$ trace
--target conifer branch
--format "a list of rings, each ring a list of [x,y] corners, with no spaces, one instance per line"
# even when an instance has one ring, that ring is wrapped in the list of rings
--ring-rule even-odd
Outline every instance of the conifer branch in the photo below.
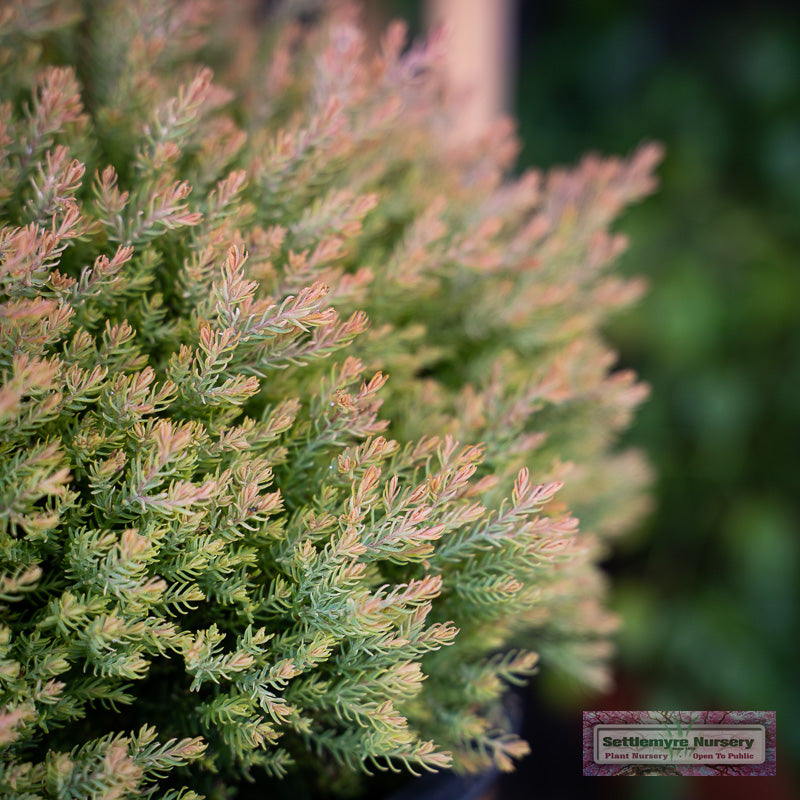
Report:
[[[0,794],[17,797],[148,798],[183,800],[234,793],[240,781],[394,771],[510,769],[528,748],[508,727],[501,701],[508,685],[526,682],[542,659],[597,685],[603,682],[615,618],[604,609],[605,583],[597,565],[608,537],[627,529],[641,510],[647,473],[637,455],[614,452],[615,439],[647,392],[629,371],[617,371],[599,332],[611,312],[636,299],[642,287],[609,271],[626,243],[611,228],[624,207],[651,191],[659,148],[646,145],[628,159],[585,158],[577,167],[508,178],[516,146],[510,126],[499,123],[472,145],[455,142],[442,74],[442,38],[406,48],[404,27],[392,25],[374,55],[343,4],[330,3],[308,27],[277,16],[272,27],[242,26],[209,0],[65,3],[14,0],[0,11],[0,275]]]

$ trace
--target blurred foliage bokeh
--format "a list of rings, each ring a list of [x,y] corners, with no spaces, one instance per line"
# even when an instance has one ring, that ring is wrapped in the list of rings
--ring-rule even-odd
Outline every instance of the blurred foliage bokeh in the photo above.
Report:
[[[633,366],[653,389],[626,441],[645,448],[658,473],[653,513],[638,534],[620,545],[608,566],[614,577],[615,606],[624,620],[617,661],[622,679],[634,683],[640,708],[725,708],[777,710],[782,753],[800,763],[800,726],[791,721],[800,709],[800,683],[797,679],[798,605],[800,562],[800,45],[800,5],[796,2],[643,2],[639,0],[520,0],[518,7],[518,62],[515,109],[522,141],[521,167],[573,163],[585,152],[626,153],[643,140],[657,139],[667,147],[660,193],[627,215],[623,228],[632,241],[622,269],[649,277],[650,294],[608,332],[627,366]],[[419,2],[387,2],[390,11],[419,21]]]
[[[644,708],[725,708],[778,710],[783,751],[800,761],[800,726],[790,721],[800,709],[800,683],[797,679],[800,458],[800,3],[653,3],[596,1],[520,3],[520,65],[516,99],[525,166],[572,162],[584,151],[626,152],[643,139],[659,139],[667,148],[660,193],[626,216],[624,228],[632,240],[622,268],[649,277],[649,295],[609,332],[624,361],[652,385],[652,395],[627,439],[645,448],[656,468],[655,510],[644,529],[611,560],[617,608],[624,620],[617,659],[621,670],[638,681]]]

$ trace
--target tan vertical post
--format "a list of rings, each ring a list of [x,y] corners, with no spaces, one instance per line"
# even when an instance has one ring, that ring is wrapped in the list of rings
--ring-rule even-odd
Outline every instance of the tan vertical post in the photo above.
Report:
[[[509,111],[513,54],[514,0],[427,0],[426,10],[428,28],[443,24],[448,32],[448,66],[452,86],[457,98],[460,118],[458,136],[465,140],[473,139],[485,130],[487,125],[500,114]]]

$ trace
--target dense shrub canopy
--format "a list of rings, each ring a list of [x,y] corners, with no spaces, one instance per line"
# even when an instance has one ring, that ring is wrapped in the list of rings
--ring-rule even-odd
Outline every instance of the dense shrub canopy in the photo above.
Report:
[[[645,471],[637,456],[610,450],[644,392],[630,373],[611,373],[613,357],[596,332],[611,311],[633,300],[641,286],[606,274],[624,243],[608,229],[623,207],[651,189],[656,150],[646,147],[628,161],[587,158],[574,170],[505,178],[517,148],[506,122],[470,146],[452,144],[439,41],[407,49],[402,25],[392,26],[373,55],[346,8],[334,8],[311,26],[278,14],[260,27],[209,2],[22,2],[3,8],[0,31],[0,387],[0,786],[14,797],[151,797],[174,767],[193,765],[162,797],[226,796],[249,770],[279,776],[302,765],[331,785],[357,770],[509,767],[527,746],[507,730],[500,700],[505,682],[524,681],[541,659],[600,684],[614,620],[603,608],[603,581],[596,565],[606,536],[623,531],[640,512]]]

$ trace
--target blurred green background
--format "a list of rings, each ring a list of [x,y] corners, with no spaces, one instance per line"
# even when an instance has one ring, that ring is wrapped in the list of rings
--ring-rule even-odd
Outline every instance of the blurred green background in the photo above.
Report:
[[[659,194],[627,215],[622,226],[633,242],[621,268],[648,276],[652,288],[643,302],[608,331],[623,357],[653,388],[627,440],[646,449],[658,473],[655,511],[637,535],[622,544],[609,565],[614,577],[614,605],[624,619],[618,658],[620,681],[642,708],[765,709],[778,711],[779,770],[800,762],[800,682],[797,678],[800,492],[800,36],[800,3],[521,2],[519,68],[516,96],[525,165],[572,162],[584,151],[627,152],[643,139],[659,139],[667,148]],[[685,796],[675,780],[636,796]]]
[[[621,269],[649,277],[651,289],[644,301],[608,330],[625,366],[633,366],[653,389],[626,441],[645,448],[657,471],[654,512],[637,533],[621,544],[607,566],[614,577],[614,605],[624,619],[618,654],[619,696],[641,708],[692,709],[761,709],[778,711],[779,771],[785,791],[800,760],[800,682],[797,671],[800,546],[800,160],[800,2],[647,2],[643,0],[518,0],[518,67],[514,109],[524,144],[520,167],[573,163],[585,152],[627,153],[643,140],[655,139],[667,146],[659,194],[627,214],[621,227],[632,239]],[[632,796],[653,797],[714,796],[690,793],[679,781],[659,781]],[[420,3],[394,0],[386,8],[420,26]]]

